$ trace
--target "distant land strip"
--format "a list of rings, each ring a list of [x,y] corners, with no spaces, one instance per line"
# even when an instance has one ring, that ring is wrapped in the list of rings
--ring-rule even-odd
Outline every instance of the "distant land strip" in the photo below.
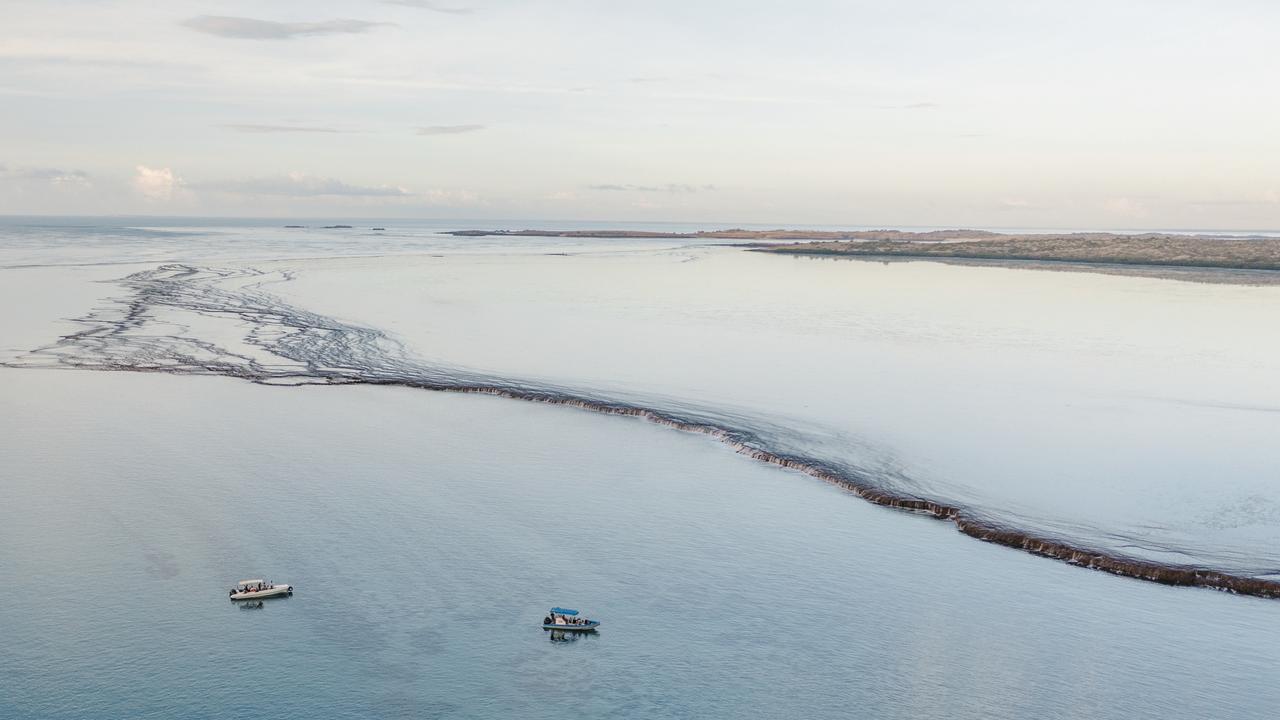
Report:
[[[544,230],[465,230],[448,233],[457,236],[498,236],[691,239],[740,240],[756,251],[797,255],[948,260],[1023,261],[1280,272],[1280,238],[1264,236],[1187,235],[1163,233],[1126,234],[1094,232],[1051,234],[1010,234],[964,229],[913,232],[896,230],[836,231],[732,229],[683,233],[619,230],[566,231]]]

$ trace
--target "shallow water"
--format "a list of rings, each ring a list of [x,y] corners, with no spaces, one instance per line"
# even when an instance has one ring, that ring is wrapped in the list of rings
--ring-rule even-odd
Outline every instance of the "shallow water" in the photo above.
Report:
[[[1280,580],[1280,495],[1271,440],[1280,432],[1280,334],[1271,331],[1280,289],[987,267],[810,260],[674,242],[438,237],[430,227],[405,230],[406,244],[368,233],[245,227],[149,229],[145,239],[187,257],[179,270],[134,265],[104,268],[135,279],[115,289],[121,305],[98,305],[85,339],[53,355],[78,366],[138,367],[307,379],[498,387],[659,409],[751,436],[753,446],[811,460],[863,484],[958,507],[969,521],[1109,555]],[[289,259],[234,261],[227,254],[246,251],[258,233],[264,258],[295,253]],[[98,334],[136,314],[142,325],[108,333],[115,346],[105,351]],[[281,239],[290,231],[307,240],[292,244]],[[8,271],[16,278],[49,268]],[[76,258],[63,247],[50,257]],[[47,366],[49,355],[24,361]]]
[[[1149,279],[919,263],[889,264],[784,258],[723,248],[685,248],[621,256],[611,253],[535,258],[371,258],[352,263],[296,263],[297,279],[271,289],[300,306],[389,331],[419,356],[512,377],[691,402],[738,416],[771,419],[806,436],[785,439],[794,446],[880,473],[887,482],[975,509],[1014,526],[1037,528],[1096,547],[1164,560],[1207,564],[1259,575],[1280,574],[1280,490],[1273,439],[1280,436],[1280,334],[1271,328],[1280,306],[1280,288],[1204,285]]]
[[[0,489],[0,583],[55,585],[0,608],[0,627],[17,639],[0,650],[2,717],[209,716],[283,696],[319,716],[732,716],[1163,717],[1258,716],[1276,700],[1276,603],[1110,577],[967,539],[947,524],[874,507],[804,475],[758,464],[715,442],[640,422],[493,398],[451,396],[405,388],[256,386],[230,379],[0,367],[5,481]],[[227,226],[0,228],[3,353],[31,367],[68,361],[294,381],[405,378],[484,384],[648,406],[748,433],[754,443],[828,461],[881,485],[957,503],[979,518],[1121,553],[1265,576],[1279,569],[1280,489],[1273,447],[1280,421],[1274,317],[1280,290],[995,268],[803,260],[664,241],[454,239],[426,225],[371,238],[364,230],[292,233],[247,222]],[[599,636],[555,645],[536,626],[547,604],[580,604],[607,622]],[[254,610],[228,608],[226,585],[261,572],[296,584],[298,596]],[[68,332],[108,329],[42,354],[26,353]],[[565,693],[562,675],[592,686],[589,693]],[[155,269],[167,261],[210,270]],[[397,591],[368,592],[393,577]]]
[[[0,429],[17,454],[0,494],[1,581],[7,588],[42,587],[38,593],[14,592],[0,608],[0,672],[6,679],[0,714],[7,717],[212,717],[250,712],[264,701],[292,716],[357,717],[781,717],[1268,717],[1276,702],[1280,603],[1133,582],[962,539],[944,524],[866,505],[810,478],[760,465],[703,439],[632,420],[509,401],[388,388],[267,388],[225,379],[65,371],[0,374],[7,406]],[[537,626],[547,605],[576,604],[606,623],[596,636],[558,643]],[[295,584],[296,596],[246,611],[225,599],[229,582],[259,573]]]

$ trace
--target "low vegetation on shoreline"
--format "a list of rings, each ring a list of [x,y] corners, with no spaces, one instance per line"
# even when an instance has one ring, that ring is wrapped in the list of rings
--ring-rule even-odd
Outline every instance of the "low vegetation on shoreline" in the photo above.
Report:
[[[892,232],[893,237],[876,237],[847,241],[815,241],[757,248],[774,253],[1010,261],[1015,260],[1249,270],[1280,271],[1280,238],[1158,234],[1125,235],[1108,233],[1086,233],[1031,235],[1007,235],[988,233],[978,236],[965,231],[944,231],[949,237],[926,234],[913,238],[899,238],[903,233]]]
[[[738,240],[758,251],[781,254],[946,260],[1001,261],[1023,261],[1181,268],[1186,269],[1223,269],[1280,272],[1280,238],[1259,236],[1186,235],[1162,233],[1126,234],[1095,232],[1052,234],[1009,234],[963,229],[916,232],[896,230],[831,231],[730,229],[687,233],[621,230],[468,230],[449,233],[458,236],[496,236],[703,239],[714,240]]]

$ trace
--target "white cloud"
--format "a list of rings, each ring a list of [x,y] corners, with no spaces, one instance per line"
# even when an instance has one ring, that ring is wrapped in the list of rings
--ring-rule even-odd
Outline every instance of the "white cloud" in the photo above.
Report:
[[[269,124],[223,124],[224,128],[238,132],[256,134],[289,133],[340,133],[345,131],[326,126],[273,125]]]
[[[367,185],[349,183],[342,180],[299,172],[293,172],[285,175],[186,183],[184,187],[198,192],[251,197],[285,197],[305,200],[320,198],[365,204],[373,203],[411,206],[416,204],[438,206],[481,205],[480,195],[468,190],[436,189],[418,192],[402,186],[389,184]]]
[[[1260,192],[1252,192],[1247,194],[1209,199],[1190,201],[1186,203],[1187,206],[1200,209],[1225,208],[1245,208],[1253,206],[1264,206],[1280,204],[1280,193],[1273,189]]]
[[[452,14],[469,14],[473,12],[471,8],[455,6],[447,6],[425,0],[383,0],[384,3],[389,4],[410,7],[427,10],[439,13]]]
[[[138,164],[135,169],[135,175],[133,181],[133,187],[149,201],[168,201],[172,199],[176,191],[183,186],[183,180],[169,168],[152,168]]]
[[[710,184],[698,185],[674,183],[668,183],[663,185],[608,184],[596,184],[587,186],[588,190],[627,192],[651,192],[680,193],[695,193],[701,191],[715,191],[717,186]]]
[[[187,27],[200,32],[228,38],[264,40],[285,39],[302,36],[363,33],[378,26],[390,24],[350,19],[338,19],[314,22],[280,22],[243,17],[206,15],[188,19],[181,24]]]
[[[1000,208],[1008,210],[1020,210],[1033,208],[1034,206],[1031,202],[1023,198],[1002,198],[999,203]]]
[[[303,197],[329,196],[402,198],[413,196],[412,192],[406,188],[390,185],[353,185],[337,179],[317,176],[299,172],[293,172],[286,175],[195,183],[191,185],[193,189],[237,194]]]
[[[1142,202],[1126,197],[1117,197],[1106,200],[1104,204],[1106,211],[1112,214],[1129,218],[1144,218],[1148,216],[1148,211],[1146,207]]]
[[[0,177],[24,183],[44,183],[62,188],[91,188],[92,184],[88,174],[82,170],[47,167],[17,167],[11,168],[0,164]]]
[[[480,196],[472,191],[462,190],[451,190],[433,189],[417,195],[426,204],[431,205],[448,206],[471,205],[484,204]]]
[[[418,127],[416,131],[418,135],[424,135],[428,136],[437,135],[459,134],[482,130],[486,126],[479,124],[464,124],[460,125],[442,125]]]

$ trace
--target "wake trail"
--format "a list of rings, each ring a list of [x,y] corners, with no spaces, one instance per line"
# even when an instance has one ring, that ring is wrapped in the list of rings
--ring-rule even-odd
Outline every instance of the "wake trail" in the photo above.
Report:
[[[1017,526],[984,511],[929,493],[909,477],[888,467],[853,463],[846,457],[825,457],[813,451],[812,434],[745,414],[698,407],[672,399],[635,398],[540,382],[524,381],[420,360],[383,332],[294,307],[262,289],[266,284],[291,280],[289,272],[265,272],[249,268],[220,269],[173,263],[129,275],[117,282],[130,293],[73,321],[83,328],[2,365],[21,368],[60,368],[225,376],[271,385],[380,385],[495,396],[582,409],[604,414],[637,418],[682,431],[709,436],[758,461],[800,472],[844,489],[876,505],[917,513],[952,523],[960,532],[975,538],[1108,573],[1170,585],[1203,587],[1258,597],[1280,598],[1280,581],[1259,576],[1280,575],[1279,569],[1231,569],[1150,560],[1109,549],[1102,549],[1059,534]],[[1178,548],[1158,548],[1172,556],[1187,554]]]

